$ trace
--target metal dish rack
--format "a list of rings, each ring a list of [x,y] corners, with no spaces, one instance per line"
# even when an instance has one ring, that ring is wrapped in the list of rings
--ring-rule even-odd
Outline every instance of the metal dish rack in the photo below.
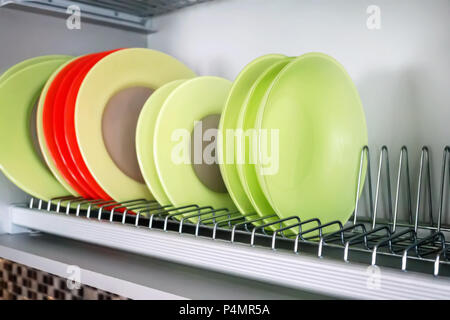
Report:
[[[245,276],[255,272],[258,280],[263,280],[265,274],[270,281],[279,283],[280,278],[270,278],[273,271],[285,268],[283,260],[288,257],[291,267],[295,267],[293,262],[303,256],[326,258],[314,262],[319,269],[322,261],[340,262],[340,265],[328,266],[328,271],[342,269],[345,274],[352,263],[372,271],[380,267],[395,271],[402,270],[431,281],[432,292],[450,297],[450,268],[448,235],[450,228],[442,223],[447,197],[445,196],[450,180],[449,160],[450,148],[445,146],[443,155],[438,216],[434,217],[431,202],[432,188],[430,172],[430,159],[428,147],[423,147],[421,154],[415,208],[412,204],[408,151],[406,147],[401,147],[395,194],[392,198],[388,148],[383,145],[379,158],[375,191],[373,195],[369,148],[365,146],[361,153],[357,190],[360,190],[363,164],[367,161],[367,174],[362,192],[368,196],[370,217],[359,217],[360,198],[355,199],[355,211],[349,222],[344,225],[338,221],[323,223],[318,219],[303,221],[295,216],[255,227],[252,223],[268,219],[255,214],[244,216],[226,209],[189,205],[176,208],[141,199],[126,201],[120,203],[98,199],[85,199],[67,196],[54,199],[48,202],[31,199],[27,209],[22,206],[11,207],[11,223],[14,225],[138,253],[190,264],[199,264],[194,259],[205,259],[202,264],[214,264],[214,259],[221,263],[226,271]],[[232,251],[226,252],[230,248],[238,248],[246,256],[261,249],[271,260],[267,266],[273,269],[264,270],[264,261],[254,257],[256,263],[260,263],[262,269],[251,263],[248,272],[241,272],[244,261]],[[373,297],[388,298],[395,291],[393,279],[390,287],[384,285],[384,292],[378,296],[370,291],[356,295],[348,293],[349,297]],[[387,195],[387,220],[381,217],[380,201],[383,185]],[[399,221],[399,203],[403,195],[406,199],[407,221]],[[429,222],[420,222],[422,207],[427,202]],[[213,257],[211,251],[218,250],[217,243],[224,245],[221,256]],[[301,283],[295,284],[294,278],[283,284],[301,288]],[[401,281],[408,273],[393,275],[394,280]],[[266,228],[273,225],[281,225],[274,233]],[[175,248],[175,242],[188,245],[183,249]],[[407,290],[414,290],[414,286],[394,295],[400,298]],[[338,227],[337,231],[325,232],[331,227]],[[426,296],[427,291],[422,288],[421,294]],[[191,249],[190,257],[183,254]],[[302,279],[300,271],[295,277]],[[217,265],[211,268],[222,269]],[[159,247],[152,247],[156,242]]]

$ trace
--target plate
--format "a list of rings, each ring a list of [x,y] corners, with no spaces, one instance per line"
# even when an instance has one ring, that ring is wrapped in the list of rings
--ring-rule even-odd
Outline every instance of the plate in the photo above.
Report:
[[[71,85],[80,68],[89,63],[97,54],[90,54],[85,56],[85,59],[80,59],[80,62],[72,66],[63,77],[60,82],[56,92],[55,99],[51,116],[53,127],[52,137],[56,146],[57,160],[62,162],[80,187],[85,191],[90,199],[98,199],[99,197],[89,183],[85,177],[78,168],[79,164],[74,161],[70,154],[68,147],[66,143],[64,127],[65,121],[64,122],[65,116],[64,112],[66,107],[67,99],[67,95]]]
[[[162,107],[157,119],[154,140],[154,157],[159,179],[167,196],[172,204],[176,207],[195,204],[201,207],[206,206],[211,206],[215,209],[227,208],[231,210],[235,210],[234,204],[224,185],[217,163],[217,158],[214,152],[214,136],[217,132],[220,116],[231,87],[231,82],[225,79],[216,77],[199,77],[187,81],[177,87],[168,97]],[[209,142],[208,145],[212,148],[205,148],[205,142]]]
[[[76,135],[75,122],[75,117],[74,119],[76,101],[79,89],[86,75],[95,64],[109,54],[117,50],[113,50],[96,54],[83,64],[77,67],[72,70],[71,81],[67,82],[67,86],[63,91],[65,94],[65,102],[60,122],[64,124],[61,129],[55,133],[59,136],[60,143],[66,146],[67,157],[70,157],[75,166],[74,168],[94,193],[93,198],[98,199],[110,200],[111,198],[100,186],[90,172],[84,161],[79,148]]]
[[[257,129],[268,130],[277,130],[279,134],[278,151],[278,160],[267,161],[267,166],[257,162],[256,173],[264,194],[280,218],[296,215],[303,221],[318,217],[322,224],[338,220],[342,223],[346,222],[353,212],[357,193],[357,184],[361,149],[367,144],[367,132],[365,116],[358,92],[350,77],[342,66],[332,58],[322,53],[310,53],[300,57],[283,69],[274,81],[257,115]],[[260,149],[264,142],[260,139]]]
[[[42,138],[41,134],[42,132],[42,121],[38,120],[40,119],[39,105],[45,96],[48,85],[51,81],[56,73],[68,63],[72,60],[70,60],[62,65],[55,71],[47,82],[42,91],[39,99],[38,106],[32,114],[32,121],[32,125],[35,124],[35,130],[33,126],[32,132],[36,132],[36,136],[32,139],[38,141],[39,149],[41,154],[45,159],[50,156],[47,148],[42,148],[41,140]],[[2,74],[2,79],[5,79],[16,72],[29,66],[38,63],[47,61],[52,60],[51,56],[42,56],[31,59],[29,59],[15,65]],[[60,178],[59,173],[55,167],[49,167],[52,172],[60,183],[71,195],[78,196],[78,193],[62,178]],[[37,118],[35,121],[33,118]]]
[[[236,146],[236,155],[243,155],[242,161],[237,161],[236,165],[241,183],[252,205],[260,217],[275,215],[275,217],[263,220],[264,223],[270,223],[279,220],[274,210],[266,198],[260,186],[255,170],[255,164],[259,157],[259,151],[257,141],[258,133],[255,129],[257,113],[260,106],[272,82],[284,67],[294,59],[292,58],[283,58],[275,63],[259,76],[250,90],[240,112],[237,124],[237,130],[241,130],[244,134],[239,137],[240,141]],[[280,228],[278,224],[268,227],[274,231]],[[286,223],[293,225],[296,221],[290,221]]]
[[[249,90],[258,76],[274,63],[285,57],[284,55],[273,54],[260,57],[254,60],[242,70],[235,80],[228,96],[219,126],[220,138],[217,146],[219,154],[221,173],[226,186],[236,206],[241,213],[247,216],[249,221],[256,218],[252,215],[255,211],[240,181],[235,162],[234,152],[235,150],[235,141],[227,139],[227,130],[235,130],[237,124],[238,116]],[[257,222],[257,226],[263,223]]]
[[[59,181],[63,180],[73,188],[78,194],[84,198],[92,198],[93,192],[86,184],[80,176],[77,171],[73,169],[74,164],[69,162],[63,155],[64,150],[61,149],[56,140],[55,133],[60,123],[56,123],[55,114],[59,110],[63,110],[65,101],[60,95],[60,89],[67,76],[73,69],[89,60],[90,55],[86,55],[75,59],[69,63],[56,74],[46,86],[45,91],[45,99],[41,99],[38,108],[38,122],[42,121],[42,126],[44,139],[40,139],[41,149],[47,149],[51,157],[45,157],[47,164]]]
[[[136,148],[139,165],[144,179],[153,196],[158,203],[163,206],[171,205],[170,201],[164,190],[157,173],[153,151],[153,141],[155,133],[156,121],[159,113],[168,96],[180,85],[186,81],[184,80],[175,80],[175,81],[165,84],[154,92],[146,102],[140,114],[136,130]]]
[[[174,80],[193,77],[194,73],[188,68],[176,59],[158,51],[140,48],[120,50],[109,55],[97,63],[88,73],[81,84],[77,97],[75,109],[75,126],[77,139],[82,156],[89,170],[102,189],[117,202],[135,199],[153,199],[144,181],[139,177],[140,173],[135,150],[135,130],[139,112],[147,98],[150,90],[154,90],[167,83]],[[129,100],[120,94],[125,91],[129,93],[135,90],[135,96]],[[118,108],[110,107],[117,104]]]
[[[80,194],[68,183],[64,177],[59,171],[52,157],[49,149],[48,149],[43,127],[43,115],[44,103],[46,99],[47,93],[50,87],[58,73],[66,67],[72,62],[79,58],[75,58],[68,61],[62,65],[50,76],[42,90],[37,107],[36,116],[36,129],[40,150],[48,167],[51,171],[55,177],[68,192],[73,195],[78,197]]]
[[[37,64],[26,62],[27,66],[9,75],[6,79],[2,77],[0,85],[0,137],[2,148],[0,155],[0,167],[6,176],[21,189],[34,197],[47,201],[56,197],[67,195],[68,191],[58,182],[46,165],[44,160],[40,157],[39,147],[34,145],[31,137],[35,134],[30,134],[30,121],[33,111],[42,89],[48,79],[55,70],[72,58],[67,56],[49,56],[48,59],[38,60]]]

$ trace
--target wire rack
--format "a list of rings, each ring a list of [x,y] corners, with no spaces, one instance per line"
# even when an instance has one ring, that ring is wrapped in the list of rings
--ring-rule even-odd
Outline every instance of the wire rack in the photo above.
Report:
[[[303,221],[297,216],[282,219],[266,224],[260,225],[268,216],[261,217],[256,214],[242,215],[224,208],[201,207],[194,204],[181,207],[161,206],[156,202],[140,199],[118,202],[99,199],[86,199],[69,196],[58,197],[47,202],[31,198],[29,208],[52,214],[71,216],[92,221],[131,226],[142,229],[159,230],[215,240],[220,239],[233,244],[237,243],[252,246],[261,246],[293,253],[306,252],[322,257],[326,255],[343,260],[347,262],[351,260],[368,262],[372,266],[381,265],[379,257],[383,257],[383,264],[400,267],[404,271],[408,270],[423,271],[424,264],[433,266],[430,270],[434,275],[450,275],[450,267],[448,240],[449,227],[442,224],[445,213],[448,186],[450,182],[449,158],[450,147],[444,149],[442,163],[438,215],[434,216],[431,203],[432,188],[430,172],[430,154],[427,147],[422,147],[417,183],[415,208],[413,208],[408,153],[406,146],[401,148],[396,182],[395,195],[391,195],[391,182],[388,147],[384,146],[380,149],[375,191],[373,194],[369,148],[365,146],[361,152],[357,191],[363,183],[362,196],[355,199],[355,208],[352,218],[344,225],[339,221],[322,222],[318,219]],[[369,217],[360,216],[361,199],[365,193],[369,200]],[[399,202],[405,197],[407,216],[406,221],[399,219]],[[386,218],[381,217],[381,193],[387,194]],[[367,178],[362,182],[363,165],[367,162]],[[425,214],[429,217],[429,222],[421,222],[419,218]],[[275,232],[268,229],[274,226],[280,226]],[[337,231],[327,232],[331,228],[337,228]],[[388,260],[401,261],[400,265]]]
[[[152,17],[164,14],[186,7],[213,0],[75,0],[70,2],[92,5],[104,8],[118,12],[122,12],[141,17]]]
[[[212,0],[0,0],[0,6],[14,6],[20,8],[33,9],[45,12],[61,14],[68,14],[68,8],[75,5],[80,9],[81,19],[86,18],[92,21],[128,28],[134,29],[149,33],[154,31],[151,27],[151,18],[160,15],[169,13],[183,8]]]

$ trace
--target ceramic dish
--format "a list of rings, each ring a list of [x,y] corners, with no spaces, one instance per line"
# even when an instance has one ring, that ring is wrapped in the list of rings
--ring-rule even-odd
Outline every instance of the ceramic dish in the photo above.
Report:
[[[260,150],[258,150],[258,133],[255,129],[257,112],[271,84],[280,71],[289,63],[294,59],[292,58],[282,58],[275,63],[259,76],[250,90],[240,112],[237,124],[237,130],[241,130],[244,134],[239,137],[241,143],[237,143],[236,155],[242,155],[246,158],[236,162],[239,177],[246,193],[256,211],[260,217],[269,216],[273,216],[272,218],[263,220],[264,223],[270,223],[279,220],[274,210],[266,198],[259,184],[255,170],[255,164],[259,159]],[[279,224],[270,226],[270,229],[275,230],[280,228]],[[293,224],[297,221],[287,221],[287,224]]]
[[[227,191],[220,174],[214,152],[214,144],[208,144],[212,149],[205,149],[204,141],[213,141],[213,135],[217,130],[221,112],[231,87],[231,82],[222,78],[212,77],[199,77],[186,81],[180,85],[168,96],[163,105],[157,119],[154,138],[154,158],[159,179],[168,198],[175,207],[195,204],[201,207],[206,206],[211,206],[215,209],[227,208],[232,212],[235,208],[233,202]],[[208,159],[205,154],[213,158]],[[191,221],[197,221],[194,217]],[[208,132],[212,135],[207,137]]]
[[[361,150],[367,143],[367,129],[362,105],[356,88],[346,71],[337,61],[327,55],[318,53],[310,53],[300,57],[283,69],[274,81],[265,100],[262,104],[257,116],[256,129],[279,131],[278,148],[274,145],[270,146],[278,150],[278,160],[271,161],[264,165],[258,162],[255,168],[258,180],[267,199],[280,218],[296,215],[303,221],[318,217],[322,224],[337,220],[345,223],[353,212],[357,191],[355,187],[357,183]]]
[[[20,188],[34,197],[47,201],[53,198],[68,194],[67,190],[58,182],[46,165],[40,154],[39,149],[31,139],[36,134],[30,134],[30,124],[34,108],[44,85],[54,71],[72,58],[67,56],[52,56],[34,63],[26,62],[27,66],[14,73],[8,73],[8,77],[0,79],[0,137],[3,152],[0,153],[0,166],[5,175]]]
[[[78,144],[84,160],[89,170],[99,185],[110,197],[119,202],[134,199],[154,199],[141,176],[135,150],[135,131],[139,112],[151,91],[173,80],[193,77],[194,73],[180,62],[165,54],[154,50],[139,48],[125,49],[112,53],[100,61],[88,72],[81,85],[77,96],[75,110],[75,125]],[[132,93],[131,98],[120,94],[123,92]]]
[[[180,85],[186,81],[184,80],[176,80],[164,85],[155,91],[146,102],[140,114],[136,130],[136,150],[140,168],[144,179],[153,196],[158,203],[163,206],[171,205],[170,201],[163,188],[157,173],[153,150],[153,141],[155,133],[156,121],[162,107],[168,96]]]
[[[226,102],[219,127],[220,137],[217,148],[219,153],[221,173],[226,186],[236,206],[242,214],[246,215],[250,221],[258,217],[240,181],[236,167],[234,154],[235,152],[235,140],[230,141],[227,137],[227,131],[236,129],[237,122],[239,113],[248,93],[258,76],[274,63],[286,56],[273,54],[260,57],[254,60],[243,69],[235,80],[232,87]],[[259,226],[263,222],[254,222]]]

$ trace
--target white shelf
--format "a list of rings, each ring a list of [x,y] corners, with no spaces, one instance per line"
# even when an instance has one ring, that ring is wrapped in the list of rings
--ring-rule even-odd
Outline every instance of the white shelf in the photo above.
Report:
[[[46,234],[20,234],[0,236],[0,257],[51,273],[61,277],[67,277],[68,266],[76,265],[81,268],[81,283],[134,299],[296,299],[327,298],[322,296],[239,278],[231,276],[172,263],[156,259],[128,253]]]
[[[441,299],[450,297],[450,280],[445,277],[434,277],[430,275],[412,272],[403,272],[396,269],[384,267],[379,268],[379,285],[372,286],[368,264],[351,263],[304,254],[297,255],[290,252],[274,251],[270,249],[223,241],[172,232],[124,225],[117,223],[100,222],[95,220],[17,207],[10,207],[10,217],[13,225],[45,232],[51,234],[95,244],[144,256],[156,258],[193,267],[200,268],[283,287],[325,295],[346,298],[371,299]]]

